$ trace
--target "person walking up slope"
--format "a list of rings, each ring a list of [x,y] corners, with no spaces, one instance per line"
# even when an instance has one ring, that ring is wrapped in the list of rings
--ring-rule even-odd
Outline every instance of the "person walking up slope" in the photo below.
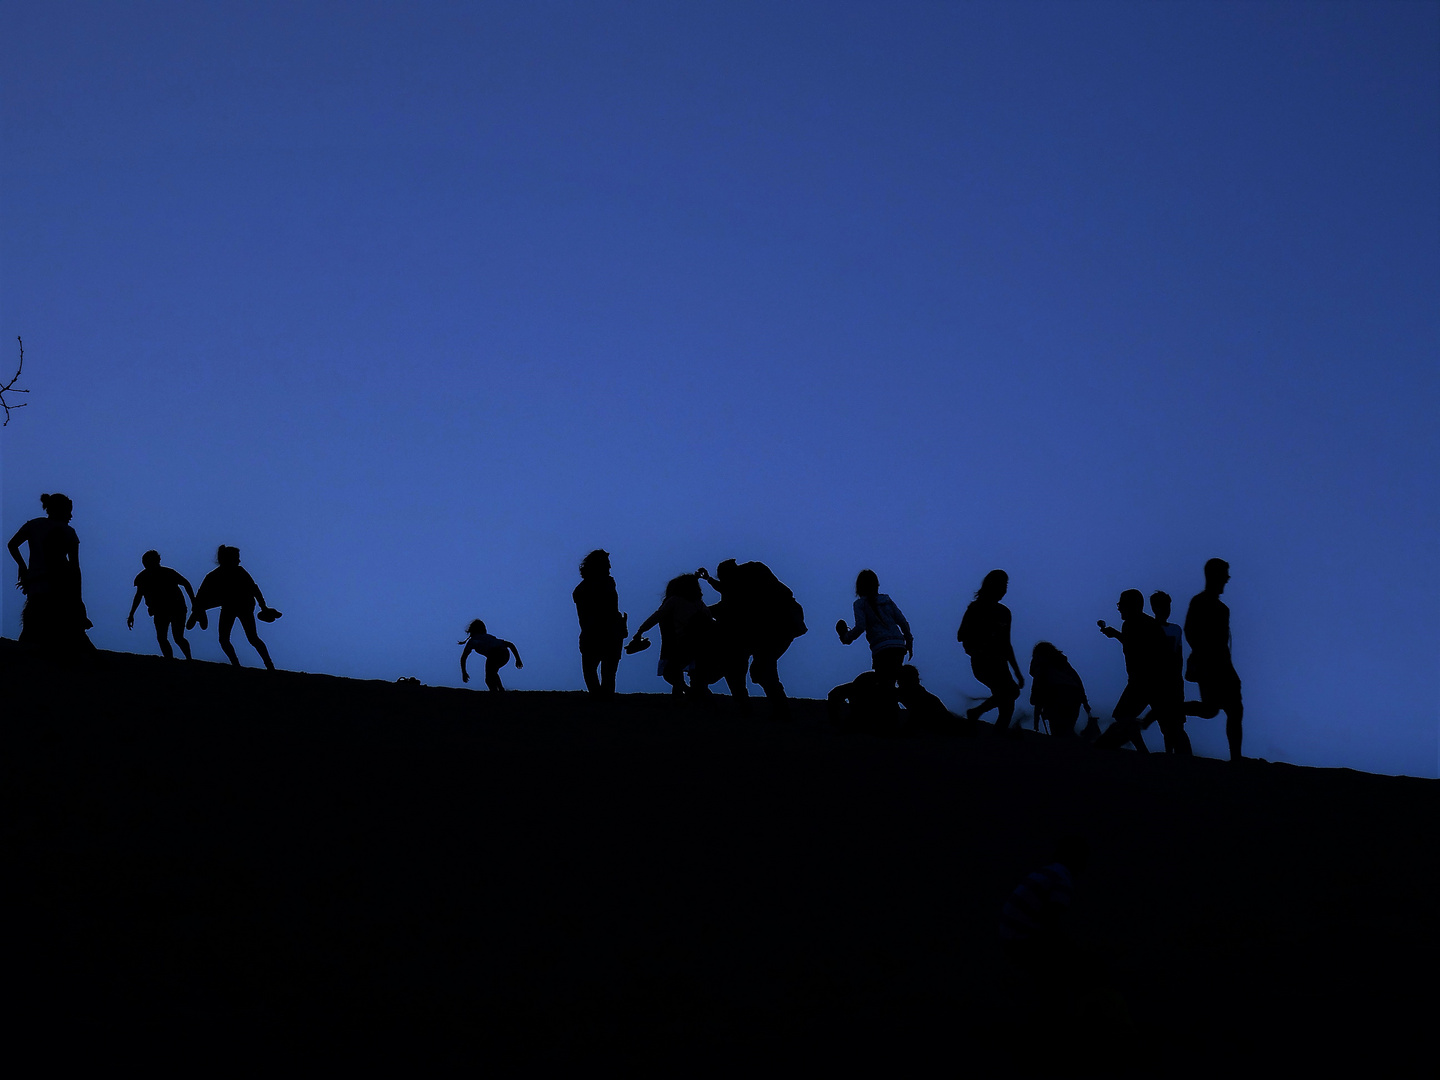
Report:
[[[902,612],[889,596],[879,592],[878,577],[873,570],[864,569],[857,576],[855,587],[856,598],[853,605],[855,624],[853,628],[848,627],[843,619],[836,622],[836,630],[842,644],[849,645],[863,634],[867,638],[872,654],[872,668],[888,686],[894,687],[898,682],[905,659],[913,656],[913,636],[909,625]]]
[[[260,604],[259,618],[267,622],[274,622],[282,614],[268,607],[258,586],[240,563],[240,550],[235,546],[220,545],[217,550],[217,567],[204,577],[196,595],[188,628],[193,627],[210,608],[219,607],[218,635],[221,648],[234,667],[241,666],[230,638],[235,621],[240,621],[247,639],[260,656],[267,670],[274,670],[275,666],[264,642],[260,639],[256,627],[255,602]]]
[[[171,568],[162,566],[160,554],[153,549],[142,555],[143,569],[134,580],[136,591],[127,620],[127,627],[133,630],[135,613],[142,599],[146,602],[148,612],[153,618],[158,641],[163,655],[168,659],[173,658],[173,652],[167,635],[172,634],[187,660],[192,659],[191,649],[184,633],[187,610],[181,587],[188,596],[193,609],[196,602],[195,594],[188,580]]]
[[[1185,678],[1199,684],[1200,701],[1185,702],[1185,715],[1212,719],[1223,709],[1226,714],[1226,733],[1232,762],[1241,761],[1243,708],[1240,679],[1232,663],[1229,607],[1219,599],[1230,578],[1228,562],[1214,557],[1204,565],[1205,589],[1191,599],[1184,625],[1184,636],[1192,649]]]
[[[957,639],[971,658],[972,671],[976,679],[989,689],[990,697],[968,710],[967,716],[972,722],[993,707],[997,710],[996,729],[1002,731],[1010,729],[1016,699],[1025,685],[1011,642],[1011,611],[1000,602],[1008,590],[1008,573],[997,568],[986,575],[972,602],[968,605],[957,633]]]

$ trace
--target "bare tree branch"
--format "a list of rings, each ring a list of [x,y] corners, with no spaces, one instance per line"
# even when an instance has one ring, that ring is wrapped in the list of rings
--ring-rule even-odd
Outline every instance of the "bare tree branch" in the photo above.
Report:
[[[4,411],[4,422],[0,426],[8,426],[12,410],[25,407],[25,403],[13,404],[4,397],[8,393],[22,394],[30,392],[25,389],[18,388],[14,385],[19,379],[23,370],[23,340],[17,334],[17,341],[20,347],[20,359],[15,373],[9,381],[0,386],[0,405]]]

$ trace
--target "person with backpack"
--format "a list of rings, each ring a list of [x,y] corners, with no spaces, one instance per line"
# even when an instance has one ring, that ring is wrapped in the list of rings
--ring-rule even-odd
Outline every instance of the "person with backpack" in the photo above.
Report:
[[[967,606],[957,633],[957,640],[970,657],[973,676],[991,692],[989,697],[967,711],[967,718],[974,721],[991,708],[997,709],[995,725],[997,731],[1008,731],[1013,718],[1015,702],[1025,684],[1011,642],[1011,611],[1000,602],[1008,590],[1008,573],[997,568],[986,575],[972,602]]]
[[[792,593],[765,564],[755,561],[739,564],[732,558],[719,563],[713,578],[702,566],[696,576],[722,595],[720,602],[709,607],[722,631],[722,649],[730,653],[725,666],[732,671],[726,678],[737,697],[748,698],[743,668],[749,662],[749,678],[764,690],[774,716],[786,714],[789,702],[778,673],[778,662],[796,638],[807,632],[802,608]]]
[[[872,654],[872,668],[891,689],[898,683],[904,661],[913,656],[913,636],[909,625],[901,611],[889,596],[879,592],[878,577],[873,570],[864,569],[857,575],[853,608],[855,622],[853,628],[847,626],[843,619],[836,622],[836,630],[842,644],[848,645],[863,635],[867,638]]]

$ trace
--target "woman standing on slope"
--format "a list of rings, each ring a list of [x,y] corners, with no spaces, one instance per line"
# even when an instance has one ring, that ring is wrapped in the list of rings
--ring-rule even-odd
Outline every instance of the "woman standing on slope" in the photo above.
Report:
[[[25,593],[26,601],[22,614],[21,642],[59,655],[72,649],[78,652],[94,650],[85,633],[92,625],[86,614],[81,594],[81,575],[78,560],[78,536],[69,523],[73,514],[73,504],[66,495],[41,494],[40,501],[47,516],[27,521],[10,540],[7,547],[18,568],[18,587]],[[29,564],[20,556],[20,546],[28,542]]]
[[[614,694],[616,674],[626,633],[627,619],[619,610],[617,588],[611,573],[609,553],[597,548],[588,554],[579,565],[581,581],[572,593],[580,626],[579,646],[585,683],[589,693],[607,696]]]
[[[879,592],[877,576],[873,570],[864,569],[857,576],[855,587],[856,598],[853,607],[855,625],[850,629],[842,618],[835,626],[842,644],[848,645],[864,634],[871,648],[873,669],[887,685],[894,686],[899,679],[905,658],[913,656],[913,636],[909,625],[900,609],[887,595]]]
[[[1000,601],[1008,590],[1008,573],[997,568],[986,575],[972,602],[968,605],[957,633],[957,639],[971,658],[972,671],[976,679],[989,689],[991,697],[968,710],[967,717],[973,721],[990,709],[997,708],[996,729],[1008,730],[1012,721],[1015,702],[1025,683],[1010,640],[1011,612]]]
[[[276,669],[266,646],[259,636],[256,627],[255,602],[260,602],[260,619],[271,623],[281,615],[268,607],[258,586],[246,570],[240,566],[240,552],[238,547],[219,545],[216,557],[217,567],[204,578],[197,593],[189,626],[193,626],[209,608],[219,607],[218,635],[221,648],[234,667],[241,666],[230,638],[235,621],[239,619],[247,639],[260,656],[268,670]]]

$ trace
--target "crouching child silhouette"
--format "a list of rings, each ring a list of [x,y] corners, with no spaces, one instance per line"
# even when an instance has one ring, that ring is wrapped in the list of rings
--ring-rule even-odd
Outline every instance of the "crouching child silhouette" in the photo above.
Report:
[[[509,661],[510,655],[513,651],[517,670],[523,669],[523,663],[517,648],[512,643],[489,634],[483,621],[476,619],[469,624],[460,661],[462,682],[469,683],[466,660],[473,651],[485,657],[485,680],[487,688],[493,691],[505,690],[498,673]]]
[[[142,556],[143,569],[134,580],[136,591],[127,620],[127,627],[133,630],[135,613],[143,598],[146,603],[148,613],[153,617],[156,634],[162,654],[167,658],[173,658],[173,652],[168,637],[171,633],[187,660],[192,658],[191,650],[184,633],[187,611],[181,588],[189,596],[191,609],[196,608],[196,596],[188,580],[175,569],[162,566],[160,553],[151,549]]]
[[[230,638],[235,621],[239,620],[249,642],[257,651],[268,670],[274,670],[275,666],[265,644],[257,633],[255,603],[260,603],[259,619],[272,623],[282,614],[268,607],[258,586],[240,563],[240,550],[235,546],[220,545],[217,550],[217,567],[204,578],[196,595],[191,618],[186,629],[193,627],[197,621],[204,625],[205,612],[214,607],[219,607],[218,635],[221,648],[233,666],[241,666]]]

